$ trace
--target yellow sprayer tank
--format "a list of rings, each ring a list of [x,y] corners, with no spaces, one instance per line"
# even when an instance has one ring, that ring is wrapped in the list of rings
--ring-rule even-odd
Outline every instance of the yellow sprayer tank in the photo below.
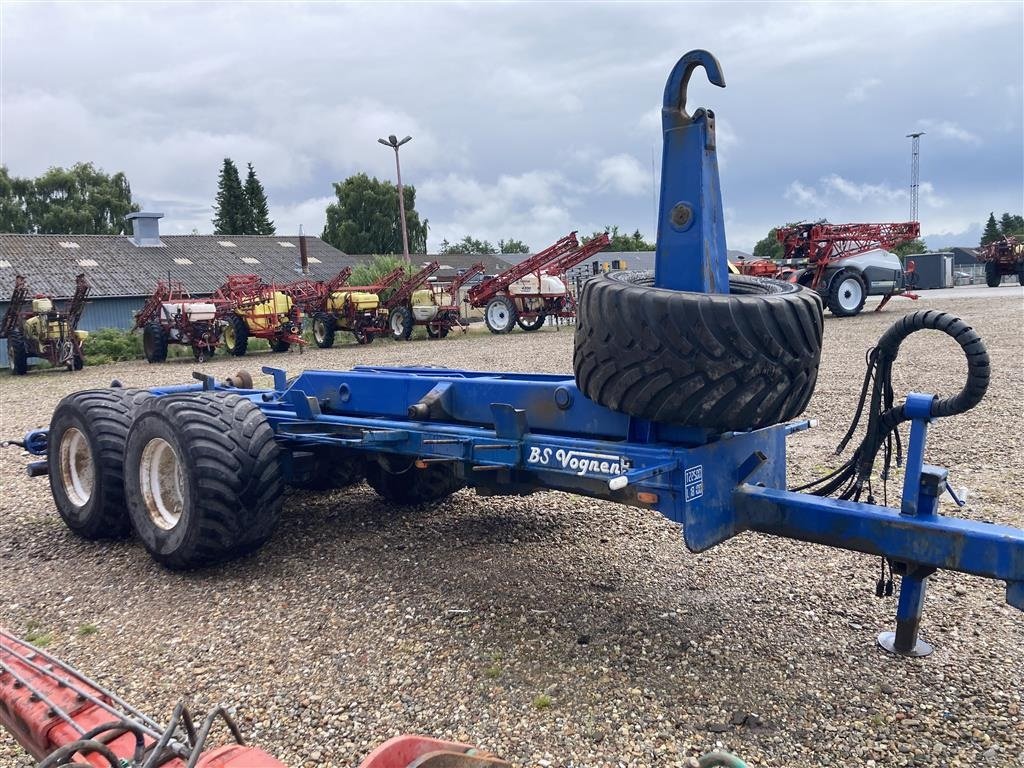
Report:
[[[350,302],[351,306],[358,312],[371,311],[376,310],[380,304],[379,296],[373,292],[353,291],[336,291],[331,294],[328,304],[328,310],[335,312],[341,312],[345,310],[346,302]]]
[[[60,321],[47,322],[45,316],[33,316],[26,320],[24,326],[26,335],[41,342],[49,340],[57,340],[67,335],[67,323]],[[88,331],[75,330],[76,338],[83,342],[88,336]]]
[[[434,291],[430,288],[425,288],[414,291],[411,296],[411,308],[414,319],[418,322],[426,322],[434,319],[438,311]]]
[[[284,319],[292,307],[292,299],[286,294],[276,290],[272,297],[266,301],[242,308],[237,309],[236,313],[243,318],[251,331],[258,331],[275,329]]]

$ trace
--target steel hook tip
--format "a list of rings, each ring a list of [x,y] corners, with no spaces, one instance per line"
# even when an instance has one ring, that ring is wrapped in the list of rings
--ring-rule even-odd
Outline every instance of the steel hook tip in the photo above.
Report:
[[[686,111],[687,91],[691,76],[697,67],[704,67],[710,83],[724,89],[726,85],[720,64],[713,54],[703,49],[697,49],[684,54],[672,69],[666,84],[663,103],[663,116],[687,123],[692,121],[692,116]]]

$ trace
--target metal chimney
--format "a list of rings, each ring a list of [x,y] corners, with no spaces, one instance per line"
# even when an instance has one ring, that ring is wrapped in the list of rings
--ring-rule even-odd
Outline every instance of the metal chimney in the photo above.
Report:
[[[129,240],[137,247],[164,247],[160,240],[159,227],[159,220],[165,214],[154,212],[134,212],[126,216],[126,220],[131,222],[132,230]]]
[[[300,225],[299,244],[299,248],[301,272],[305,276],[308,272],[308,259],[306,241],[306,236],[302,233],[302,229]]]

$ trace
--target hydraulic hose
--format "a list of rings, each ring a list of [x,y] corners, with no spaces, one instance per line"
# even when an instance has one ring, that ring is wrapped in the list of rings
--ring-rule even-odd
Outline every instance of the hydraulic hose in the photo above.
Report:
[[[966,412],[980,403],[986,393],[990,379],[990,365],[988,353],[978,333],[960,318],[934,309],[909,313],[896,322],[884,333],[875,347],[869,351],[863,387],[852,423],[836,449],[837,454],[841,454],[852,438],[867,406],[868,422],[864,438],[850,459],[830,474],[794,490],[809,490],[816,495],[858,500],[871,475],[878,453],[884,447],[883,479],[888,477],[894,447],[896,452],[896,465],[901,464],[901,448],[898,426],[909,419],[905,411],[905,404],[894,405],[894,394],[892,386],[892,369],[903,341],[913,333],[924,330],[939,331],[953,338],[960,347],[967,361],[967,379],[960,392],[950,397],[934,399],[929,413],[935,418],[950,416]]]

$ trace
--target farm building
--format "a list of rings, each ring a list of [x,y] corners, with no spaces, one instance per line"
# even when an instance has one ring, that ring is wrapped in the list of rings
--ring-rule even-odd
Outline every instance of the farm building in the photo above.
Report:
[[[17,274],[25,276],[31,294],[44,294],[63,300],[72,295],[76,274],[84,272],[91,286],[89,301],[79,327],[84,330],[133,327],[133,316],[152,293],[158,280],[180,281],[185,290],[196,296],[209,295],[225,282],[227,274],[251,273],[260,275],[266,282],[289,283],[299,279],[328,280],[345,266],[354,265],[361,259],[349,256],[316,237],[304,236],[306,260],[304,275],[299,236],[275,236],[159,235],[160,213],[139,212],[129,215],[133,228],[133,235],[38,235],[0,234],[0,318],[6,311]],[[8,365],[6,344],[0,342],[0,365]]]

